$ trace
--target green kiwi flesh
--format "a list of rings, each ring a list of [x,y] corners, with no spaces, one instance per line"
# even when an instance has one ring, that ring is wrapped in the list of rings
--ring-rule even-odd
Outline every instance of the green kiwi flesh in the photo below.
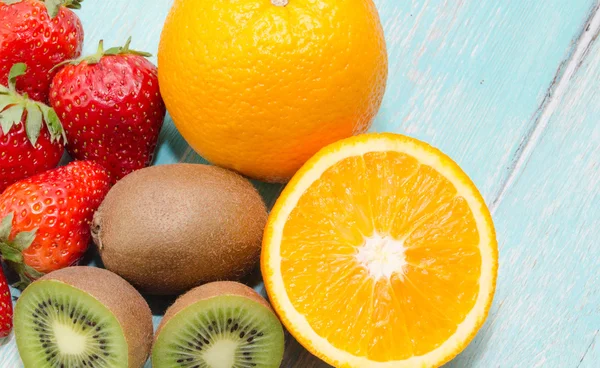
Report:
[[[225,287],[222,295],[216,295],[190,303],[180,309],[173,316],[169,311],[159,329],[152,352],[153,368],[278,368],[282,361],[284,349],[284,334],[281,324],[266,302],[257,300],[257,297],[227,293],[227,283],[222,283]]]
[[[29,286],[19,299],[15,313],[15,332],[19,351],[25,367],[45,368],[96,367],[128,367],[128,350],[125,335],[117,319],[109,309],[89,294],[72,286],[56,280],[41,280]]]

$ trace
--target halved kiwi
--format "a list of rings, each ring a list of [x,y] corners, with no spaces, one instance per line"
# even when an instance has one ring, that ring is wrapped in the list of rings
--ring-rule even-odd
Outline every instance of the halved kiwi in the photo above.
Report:
[[[115,368],[119,367],[138,368],[143,366],[149,354],[153,332],[151,311],[143,298],[133,287],[120,277],[107,270],[89,267],[72,267],[53,272],[33,283],[23,292],[16,305],[14,323],[17,345],[25,368],[67,368],[78,367]]]
[[[284,349],[284,335],[282,325],[266,301],[252,289],[242,284],[234,282],[215,282],[195,288],[177,300],[167,311],[157,331],[152,353],[153,368],[278,368],[282,361]]]

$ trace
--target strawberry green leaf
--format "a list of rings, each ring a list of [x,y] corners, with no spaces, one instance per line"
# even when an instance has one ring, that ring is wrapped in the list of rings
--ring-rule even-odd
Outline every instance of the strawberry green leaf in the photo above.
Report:
[[[87,57],[82,58],[76,61],[74,61],[75,65],[79,64],[82,61],[87,61],[90,65],[99,63],[100,59],[105,55],[104,46],[104,40],[100,40],[98,45],[97,52],[94,54]]]
[[[2,0],[1,2],[5,4],[10,5],[22,2],[24,0]]]
[[[8,120],[9,119],[4,120],[2,115],[0,115],[0,128],[2,131],[4,135],[8,135],[9,132],[13,125],[13,122]]]
[[[6,243],[0,243],[0,253],[3,259],[7,261],[18,263],[20,263],[23,261],[23,257],[20,250],[16,249],[12,247]]]
[[[24,275],[20,274],[19,275],[20,280],[11,285],[13,286],[13,287],[22,291],[29,286],[32,281],[28,280]]]
[[[107,55],[117,55],[121,52],[122,48],[120,47],[113,47],[103,52],[105,53],[102,54]]]
[[[44,274],[27,265],[25,265],[25,269],[28,275],[32,277],[34,280],[38,279],[43,276],[44,276]]]
[[[25,63],[17,63],[12,66],[9,73],[8,82],[9,88],[13,91],[15,90],[16,80],[19,77],[25,74],[27,67]]]
[[[146,52],[134,50],[130,49],[129,47],[131,43],[133,37],[129,37],[126,42],[126,43],[121,49],[119,53],[122,54],[129,54],[141,56],[146,57],[150,57],[153,55],[151,54]]]
[[[53,70],[57,69],[65,65],[78,65],[85,61],[89,65],[93,65],[99,63],[102,57],[106,56],[129,55],[135,55],[145,57],[150,57],[153,55],[146,52],[134,50],[130,49],[129,46],[131,42],[131,37],[129,37],[125,45],[120,47],[114,47],[104,50],[103,40],[100,41],[97,51],[95,54],[72,60],[68,60],[54,66]]]
[[[72,9],[80,9],[82,0],[43,0],[46,7],[47,11],[51,18],[53,18],[57,16],[62,6]]]
[[[35,147],[41,131],[43,121],[42,120],[42,113],[38,105],[32,103],[27,105],[26,110],[27,110],[26,129],[27,136],[33,147]]]
[[[16,63],[11,69],[9,75],[9,89],[0,89],[0,125],[2,132],[6,135],[14,125],[20,122],[23,117],[24,110],[28,111],[25,123],[25,129],[30,143],[35,146],[39,137],[44,122],[50,133],[52,143],[62,138],[66,144],[66,136],[59,118],[53,109],[43,103],[30,100],[27,94],[20,95],[15,89],[16,79],[25,73],[28,67],[23,63]],[[64,0],[60,0],[62,5]]]
[[[23,116],[24,108],[22,105],[14,105],[0,113],[0,124],[5,135],[9,132],[12,126],[20,122]]]
[[[63,5],[68,8],[73,9],[81,9],[81,3],[85,0],[63,0]]]
[[[63,4],[63,0],[45,0],[45,5],[48,12],[51,18],[55,18],[58,15],[60,8]]]
[[[23,290],[33,282],[43,276],[43,274],[29,266],[23,263],[23,260],[17,262],[10,262],[9,264],[19,276],[20,280],[12,285],[14,287]]]
[[[10,99],[5,99],[1,98],[4,96],[0,96],[0,114],[7,106],[12,105],[15,103],[11,101],[8,100]]]
[[[1,220],[0,225],[0,242],[3,242],[8,241],[12,227],[12,223],[14,216],[14,214],[15,213],[11,212]]]
[[[27,232],[21,232],[16,235],[12,241],[12,246],[20,251],[23,251],[27,249],[32,243],[35,238],[37,233],[37,229]]]
[[[66,134],[64,130],[61,122],[55,110],[45,105],[40,104],[41,112],[42,110],[44,120],[48,129],[50,133],[52,142],[56,141],[62,138],[65,143],[67,142]]]
[[[0,114],[7,106],[14,105],[20,103],[22,99],[15,95],[10,93],[4,93],[0,91]]]

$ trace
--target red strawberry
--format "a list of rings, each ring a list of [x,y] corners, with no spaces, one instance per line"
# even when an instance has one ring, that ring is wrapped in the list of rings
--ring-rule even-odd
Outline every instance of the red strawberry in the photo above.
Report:
[[[56,167],[62,156],[64,149],[64,133],[60,122],[54,111],[46,105],[31,100],[24,96],[19,95],[15,90],[15,82],[19,76],[23,75],[25,71],[25,64],[20,63],[13,66],[9,76],[8,88],[0,85],[0,193],[9,185],[17,181],[43,171]]]
[[[50,83],[55,72],[51,71],[56,65],[66,60],[80,57],[84,38],[83,28],[80,20],[75,13],[68,8],[78,9],[82,0],[0,0],[0,81],[5,81],[10,69],[14,64],[22,62],[27,64],[30,69],[29,75],[19,80],[17,90],[28,94],[31,99],[47,103]]]
[[[9,335],[12,329],[12,325],[13,311],[12,303],[10,291],[4,274],[0,266],[0,338],[3,338]],[[0,230],[1,233],[1,227]]]
[[[90,224],[93,216],[109,189],[109,173],[99,164],[89,161],[76,161],[66,166],[42,173],[11,185],[0,197],[0,218],[7,228],[0,239],[0,252],[3,258],[11,263],[24,281],[37,278],[42,273],[46,273],[72,265],[82,257],[87,248],[91,237]]]
[[[129,49],[129,39],[124,47],[112,48],[104,52],[101,41],[97,54],[71,63],[62,69],[55,77],[51,87],[50,102],[63,122],[68,141],[67,151],[78,160],[95,160],[109,169],[113,183],[133,171],[148,166],[152,161],[160,130],[166,113],[166,109],[160,94],[157,75],[157,68],[145,58],[148,54]]]

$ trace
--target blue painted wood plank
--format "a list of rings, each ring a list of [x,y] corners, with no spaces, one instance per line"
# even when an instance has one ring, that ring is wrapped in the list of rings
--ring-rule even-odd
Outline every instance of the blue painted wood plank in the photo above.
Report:
[[[490,319],[466,352],[452,363],[451,367],[475,366],[480,367],[502,366],[513,367],[600,367],[600,342],[598,338],[600,327],[600,251],[600,42],[596,40],[583,63],[572,79],[534,150],[499,206],[495,215],[501,255],[497,294]]]
[[[512,167],[520,145],[526,139],[539,115],[539,110],[563,61],[567,60],[596,0],[499,1],[485,0],[416,0],[410,1],[376,0],[385,29],[390,56],[390,75],[389,86],[382,110],[372,130],[404,132],[435,144],[455,158],[473,178],[481,189],[488,202],[494,201]],[[86,53],[94,52],[98,41],[103,38],[107,45],[122,44],[129,35],[133,36],[133,46],[156,54],[161,28],[172,0],[105,0],[85,3],[79,14],[86,29]],[[156,163],[161,164],[183,161],[202,162],[187,146],[168,118],[161,136]],[[313,367],[320,364],[291,342],[286,360],[286,367]],[[0,344],[0,367],[20,367],[13,340]],[[272,202],[282,187],[256,183],[268,203]],[[464,356],[474,362],[479,362],[470,349]],[[592,347],[586,359],[597,356],[597,349]],[[475,349],[495,349],[478,342]],[[504,357],[496,361],[485,359],[486,363],[498,365]],[[509,348],[502,354],[510,354]]]
[[[555,76],[560,73],[561,62],[569,57],[575,39],[582,30],[584,18],[588,17],[597,1],[573,1],[569,0],[533,1],[510,0],[506,1],[383,1],[380,7],[390,50],[391,70],[390,83],[382,109],[375,125],[375,130],[404,132],[433,144],[453,157],[473,179],[489,202],[493,201],[511,169],[513,161],[521,143],[528,134],[539,114],[539,109]]]

